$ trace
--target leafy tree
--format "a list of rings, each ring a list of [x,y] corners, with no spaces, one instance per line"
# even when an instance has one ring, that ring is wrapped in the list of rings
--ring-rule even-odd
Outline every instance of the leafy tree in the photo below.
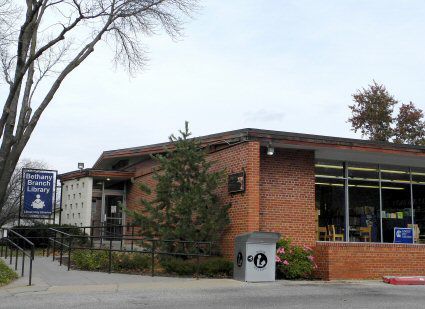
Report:
[[[352,117],[348,120],[352,126],[352,130],[356,132],[360,130],[363,136],[375,141],[385,141],[404,144],[421,145],[425,145],[425,123],[423,119],[424,116],[422,110],[418,108],[411,102],[408,104],[401,104],[397,117],[393,118],[394,107],[399,103],[387,90],[384,85],[381,85],[375,82],[366,89],[358,90],[353,96],[354,104],[348,107],[352,110]]]
[[[398,143],[418,145],[425,145],[425,123],[423,119],[424,115],[422,110],[415,107],[411,101],[409,104],[402,104],[399,110],[399,113],[395,120],[396,122],[395,133],[395,137],[394,142]]]
[[[231,205],[224,205],[220,203],[216,191],[223,179],[224,171],[211,171],[212,163],[206,159],[206,153],[196,139],[189,138],[191,134],[188,127],[188,122],[185,122],[185,131],[180,131],[180,136],[176,137],[172,134],[169,139],[173,147],[166,149],[165,155],[157,155],[152,158],[158,163],[158,168],[153,177],[156,182],[155,196],[152,200],[142,199],[144,211],[140,213],[134,212],[129,213],[134,217],[134,222],[142,226],[142,234],[146,236],[172,240],[199,241],[218,241],[222,233],[229,223],[228,210]],[[150,196],[151,188],[144,184],[140,188]]]
[[[353,95],[354,104],[348,107],[352,110],[352,117],[348,119],[356,133],[359,129],[363,137],[366,136],[371,140],[378,141],[388,141],[394,134],[391,126],[393,122],[392,114],[394,107],[398,102],[394,97],[390,95],[384,85],[380,85],[373,80],[373,84],[368,86],[370,88],[364,88]]]
[[[161,28],[172,37],[176,37],[181,33],[183,18],[192,12],[196,7],[198,0],[27,0],[17,4],[11,0],[0,0],[0,73],[6,83],[0,83],[5,89],[0,89],[5,95],[0,113],[0,210],[4,203],[8,184],[22,153],[42,115],[53,99],[62,84],[74,70],[78,67],[100,46],[111,47],[114,54],[114,60],[123,65],[131,73],[141,68],[146,61],[142,39],[146,36],[157,34]]]

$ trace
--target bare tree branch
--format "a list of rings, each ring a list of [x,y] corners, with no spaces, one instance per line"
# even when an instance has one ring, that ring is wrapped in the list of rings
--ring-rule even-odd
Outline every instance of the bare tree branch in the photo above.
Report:
[[[8,87],[8,91],[0,118],[0,214],[8,186],[20,156],[43,113],[53,99],[64,80],[93,53],[98,43],[103,40],[113,47],[115,63],[122,64],[131,74],[142,68],[146,61],[142,37],[156,34],[162,29],[173,38],[179,37],[183,18],[191,14],[196,7],[198,0],[26,0],[22,16],[18,15],[10,0],[0,0],[0,57],[1,71]],[[39,87],[42,82],[44,87]]]

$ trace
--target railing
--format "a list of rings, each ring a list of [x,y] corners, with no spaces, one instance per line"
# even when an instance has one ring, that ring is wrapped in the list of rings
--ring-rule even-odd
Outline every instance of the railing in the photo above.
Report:
[[[73,235],[65,232],[56,228],[50,228],[54,236],[49,238],[49,247],[47,251],[49,257],[51,247],[54,261],[56,250],[59,250],[59,261],[62,266],[64,250],[68,251],[67,264],[68,270],[70,270],[72,253],[75,250],[108,251],[108,273],[112,273],[112,258],[113,252],[131,253],[151,255],[151,276],[155,276],[155,257],[163,255],[174,256],[183,256],[197,259],[197,263],[196,278],[199,278],[200,258],[211,256],[212,248],[212,242],[196,241],[170,240],[153,239],[141,237],[129,236],[108,236],[107,241],[101,236]],[[163,250],[168,247],[174,247],[175,251]],[[118,248],[113,247],[115,242],[119,242]],[[87,238],[89,240],[87,245],[82,244]],[[93,229],[97,227],[89,227]],[[99,240],[97,244],[95,240]]]
[[[57,229],[53,228],[48,229],[54,233],[54,237],[49,237],[49,243],[50,244],[50,241],[53,245],[53,262],[55,259],[56,247],[57,243],[59,245],[60,255],[60,265],[62,265],[63,253],[63,248],[66,247],[68,251],[68,270],[70,270],[71,253],[72,247],[73,235],[69,234]],[[50,249],[50,245],[49,245],[47,251],[47,256],[49,256]],[[57,237],[57,234],[61,235],[59,236],[61,237]],[[64,239],[66,239],[66,243],[65,245]]]
[[[176,240],[164,240],[152,238],[145,238],[137,235],[141,227],[133,225],[119,226],[113,226],[102,225],[98,226],[60,226],[51,228],[47,227],[16,227],[12,229],[8,229],[12,235],[19,235],[19,238],[24,240],[17,244],[20,252],[25,252],[25,249],[31,249],[31,258],[30,271],[32,274],[32,261],[34,257],[34,242],[47,250],[47,256],[53,255],[53,260],[58,259],[61,266],[64,262],[64,254],[67,255],[67,267],[69,271],[71,267],[72,251],[77,250],[108,251],[108,272],[112,273],[112,261],[114,252],[131,253],[149,255],[151,259],[151,275],[155,277],[155,258],[159,256],[184,256],[188,258],[197,258],[196,278],[200,277],[199,276],[200,257],[207,257],[212,255],[212,242],[203,242]],[[115,234],[108,231],[116,231],[121,229],[122,233]],[[3,255],[3,247],[1,247],[1,252]],[[14,246],[11,242],[8,246]],[[13,241],[9,239],[5,242]],[[30,285],[31,283],[31,273],[30,275]]]
[[[2,238],[0,239],[1,243],[0,250],[0,256],[3,257],[3,250],[4,252],[4,257],[7,261],[8,255],[8,248],[9,250],[9,262],[12,266],[13,254],[13,248],[16,252],[15,257],[15,270],[18,271],[18,263],[19,251],[22,255],[21,268],[21,276],[24,276],[25,262],[26,255],[29,259],[29,282],[28,286],[32,284],[32,272],[35,249],[34,243],[29,240],[25,237],[15,231],[11,229],[1,229],[1,234]],[[30,247],[30,253],[26,252],[25,247]]]

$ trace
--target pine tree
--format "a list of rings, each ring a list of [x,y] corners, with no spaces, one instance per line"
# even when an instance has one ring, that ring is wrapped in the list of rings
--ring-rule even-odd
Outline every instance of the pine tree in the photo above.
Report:
[[[221,204],[217,195],[216,190],[224,178],[224,171],[210,171],[213,163],[207,160],[206,153],[196,139],[190,138],[191,134],[188,127],[188,122],[185,122],[185,131],[180,131],[180,136],[171,135],[169,139],[172,146],[166,150],[165,154],[152,157],[159,165],[153,177],[157,184],[155,188],[148,187],[145,183],[141,185],[142,191],[150,195],[154,188],[155,196],[154,200],[141,199],[145,210],[141,213],[131,212],[136,224],[140,224],[142,228],[142,234],[151,237],[157,237],[164,240],[207,241],[217,242],[229,223],[228,210],[230,206]]]

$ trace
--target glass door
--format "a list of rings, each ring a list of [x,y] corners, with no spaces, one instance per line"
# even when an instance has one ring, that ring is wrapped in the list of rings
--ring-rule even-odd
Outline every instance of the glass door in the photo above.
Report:
[[[122,226],[123,222],[123,214],[122,210],[123,200],[123,196],[105,195],[105,226],[106,224],[105,232],[105,236],[121,237],[123,230]]]

